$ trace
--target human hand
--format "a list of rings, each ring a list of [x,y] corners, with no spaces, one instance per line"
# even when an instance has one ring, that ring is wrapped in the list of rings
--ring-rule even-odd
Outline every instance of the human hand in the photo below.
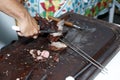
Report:
[[[1,0],[0,5],[0,11],[1,11],[7,14],[15,19],[16,19],[17,23],[18,23],[17,26],[19,26],[20,30],[18,33],[20,36],[29,37],[37,36],[37,35],[39,32],[39,28],[35,20],[33,19],[25,8],[19,1],[23,1],[21,0],[17,1],[19,0]],[[5,4],[8,3],[7,5]]]
[[[26,15],[24,18],[20,19],[17,20],[17,26],[19,26],[20,31],[18,31],[18,35],[20,36],[29,37],[37,38],[37,37],[39,33],[39,29],[40,29],[37,24],[37,23],[34,18],[33,19],[30,15]]]

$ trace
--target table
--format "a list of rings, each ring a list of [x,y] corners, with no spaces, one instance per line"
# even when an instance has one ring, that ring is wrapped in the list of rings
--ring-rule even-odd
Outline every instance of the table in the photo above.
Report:
[[[93,80],[119,80],[120,78],[119,76],[120,72],[120,68],[119,70],[120,66],[120,48],[118,52],[113,59],[106,65],[107,70],[108,68],[108,73],[106,74],[99,73],[98,76]]]

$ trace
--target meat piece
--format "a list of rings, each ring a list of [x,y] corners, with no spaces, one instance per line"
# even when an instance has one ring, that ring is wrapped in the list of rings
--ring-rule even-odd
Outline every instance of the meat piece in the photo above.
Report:
[[[45,50],[42,51],[34,49],[31,49],[29,52],[35,60],[36,61],[46,59],[48,58],[50,54],[49,51]]]
[[[49,55],[49,51],[45,50],[44,49],[41,53],[41,56],[45,58],[48,58],[50,54]]]
[[[53,21],[49,21],[46,19],[39,16],[36,16],[34,17],[38,24],[40,28],[40,30],[50,30],[48,29],[53,30],[58,30],[58,28],[55,22]]]
[[[41,51],[40,50],[32,49],[28,52],[33,56],[31,57],[35,58],[41,54]]]
[[[63,31],[64,20],[62,20],[57,23],[58,31]]]
[[[53,51],[59,51],[65,49],[67,47],[64,43],[60,42],[53,42],[49,45],[49,49]]]
[[[48,38],[50,42],[54,42],[59,41],[57,40],[61,37],[59,36],[62,36],[62,32],[59,32],[55,33],[51,33],[48,37]]]
[[[51,42],[58,41],[59,38],[63,35],[62,31],[63,31],[64,20],[59,21],[57,24],[56,24],[58,28],[58,29],[56,30],[60,32],[52,33],[48,36],[48,37]]]
[[[50,33],[48,36],[48,38],[51,43],[49,47],[50,50],[57,51],[65,49],[67,47],[64,43],[58,42],[57,42],[62,35],[63,37],[63,30],[64,20],[59,21],[57,22],[45,19],[41,17],[36,16],[35,19],[37,20],[38,24],[39,25],[41,30],[50,30],[48,29],[53,30],[59,31],[55,33]],[[49,55],[46,51],[46,54],[45,55]],[[41,57],[38,58],[41,59]],[[48,56],[44,56],[46,57]]]
[[[59,36],[63,35],[62,34],[62,32],[59,32],[55,33],[51,33],[50,35],[54,37]]]

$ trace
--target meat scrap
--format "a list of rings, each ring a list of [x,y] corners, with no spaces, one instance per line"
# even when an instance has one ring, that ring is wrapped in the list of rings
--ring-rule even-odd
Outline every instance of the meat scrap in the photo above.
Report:
[[[56,23],[52,21],[50,21],[46,19],[39,16],[35,16],[37,17],[34,17],[37,22],[38,26],[39,24],[40,30],[50,30],[48,29],[53,30],[58,30],[58,28],[56,24],[55,26]]]
[[[53,51],[59,51],[65,49],[67,47],[64,43],[60,42],[51,42],[50,46],[49,44],[49,49]]]
[[[29,52],[35,60],[36,61],[42,61],[43,62],[47,60],[52,60],[52,63],[54,61],[55,62],[59,62],[59,54],[57,53],[50,54],[50,52],[46,50],[42,50],[42,51],[36,49],[32,49],[30,50],[29,51]]]
[[[53,51],[59,51],[64,49],[68,46],[67,45],[63,43],[58,41],[59,40],[62,35],[63,37],[63,31],[62,33],[63,30],[64,20],[59,21],[57,24],[56,24],[58,28],[58,30],[59,32],[49,34],[49,39],[51,43],[49,46],[49,49]]]
[[[64,43],[57,41],[59,40],[62,35],[63,37],[63,31],[62,33],[63,30],[64,20],[62,20],[58,22],[53,21],[49,20],[46,19],[38,16],[36,16],[35,19],[37,21],[40,28],[40,30],[50,30],[48,29],[52,30],[59,31],[54,33],[49,33],[47,37],[49,40],[50,44],[48,44],[49,50],[54,51],[59,51],[65,49],[67,47]],[[33,49],[32,48],[29,52],[36,61],[43,60],[49,58],[50,54],[49,51],[45,50],[41,51],[42,50]]]
[[[36,49],[31,49],[29,52],[36,61],[37,61],[49,58],[50,53],[48,52],[50,51],[45,50],[41,51]]]

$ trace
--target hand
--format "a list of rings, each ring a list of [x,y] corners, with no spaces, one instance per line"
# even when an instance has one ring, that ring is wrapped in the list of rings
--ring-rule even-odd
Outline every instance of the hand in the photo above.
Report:
[[[26,16],[22,18],[17,20],[17,24],[20,28],[20,32],[18,32],[18,35],[26,37],[30,37],[37,38],[37,37],[39,33],[39,29],[40,29],[37,24],[37,23],[34,18],[32,18],[28,13]]]
[[[17,27],[18,26],[20,26],[20,32],[18,34],[21,36],[28,37],[37,36],[37,35],[39,32],[39,28],[36,22],[30,15],[24,7],[20,2],[17,1],[19,0],[0,0],[0,11],[1,11],[16,19],[18,23]],[[5,4],[8,3],[7,5]]]

